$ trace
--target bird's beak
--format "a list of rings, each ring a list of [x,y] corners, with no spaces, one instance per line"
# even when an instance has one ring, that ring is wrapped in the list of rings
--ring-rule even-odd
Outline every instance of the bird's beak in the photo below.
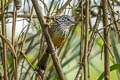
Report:
[[[75,25],[80,23],[78,21],[74,21],[72,25],[74,26]]]
[[[75,24],[79,24],[81,22],[76,21],[72,22]]]

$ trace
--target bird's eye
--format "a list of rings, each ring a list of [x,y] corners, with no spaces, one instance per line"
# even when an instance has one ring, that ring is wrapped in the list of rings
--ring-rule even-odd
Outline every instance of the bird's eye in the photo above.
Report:
[[[69,21],[70,21],[70,19],[66,19]]]

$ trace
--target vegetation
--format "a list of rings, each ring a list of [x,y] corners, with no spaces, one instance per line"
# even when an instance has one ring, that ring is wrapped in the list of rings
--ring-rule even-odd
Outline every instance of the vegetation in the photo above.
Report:
[[[119,15],[120,4],[119,0],[0,0],[0,57],[0,80],[41,80],[44,78],[43,80],[96,80],[120,80],[120,48],[119,50],[120,44],[120,31],[119,24],[120,24],[119,20],[120,14]],[[35,68],[45,53],[48,46],[51,50],[56,50],[53,44],[50,40],[49,34],[47,33],[47,29],[49,25],[54,19],[55,17],[60,15],[69,15],[73,17],[79,23],[70,29],[69,35],[63,46],[59,47],[57,54],[49,54],[51,55],[49,59],[46,71],[44,76],[41,76]]]

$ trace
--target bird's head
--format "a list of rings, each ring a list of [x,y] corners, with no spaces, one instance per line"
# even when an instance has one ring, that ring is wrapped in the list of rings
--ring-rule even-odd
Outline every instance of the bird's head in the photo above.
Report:
[[[57,16],[56,19],[58,23],[69,27],[72,26],[76,24],[77,24],[79,23],[75,21],[74,18],[70,17],[72,16],[65,15],[61,15],[63,16]]]

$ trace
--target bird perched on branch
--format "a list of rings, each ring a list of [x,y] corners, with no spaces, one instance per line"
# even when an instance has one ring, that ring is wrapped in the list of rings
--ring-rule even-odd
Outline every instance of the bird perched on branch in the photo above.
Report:
[[[50,25],[50,28],[48,30],[49,33],[52,41],[55,47],[58,48],[62,45],[63,45],[67,37],[71,26],[72,26],[78,23],[79,22],[77,22],[71,17],[67,15],[64,15],[60,16],[56,16],[56,17]],[[36,69],[39,70],[40,74],[43,75],[46,68],[47,61],[49,57],[49,52],[50,54],[49,50],[50,51],[48,47],[46,51],[46,52],[42,57],[40,61],[39,61],[37,66]]]

